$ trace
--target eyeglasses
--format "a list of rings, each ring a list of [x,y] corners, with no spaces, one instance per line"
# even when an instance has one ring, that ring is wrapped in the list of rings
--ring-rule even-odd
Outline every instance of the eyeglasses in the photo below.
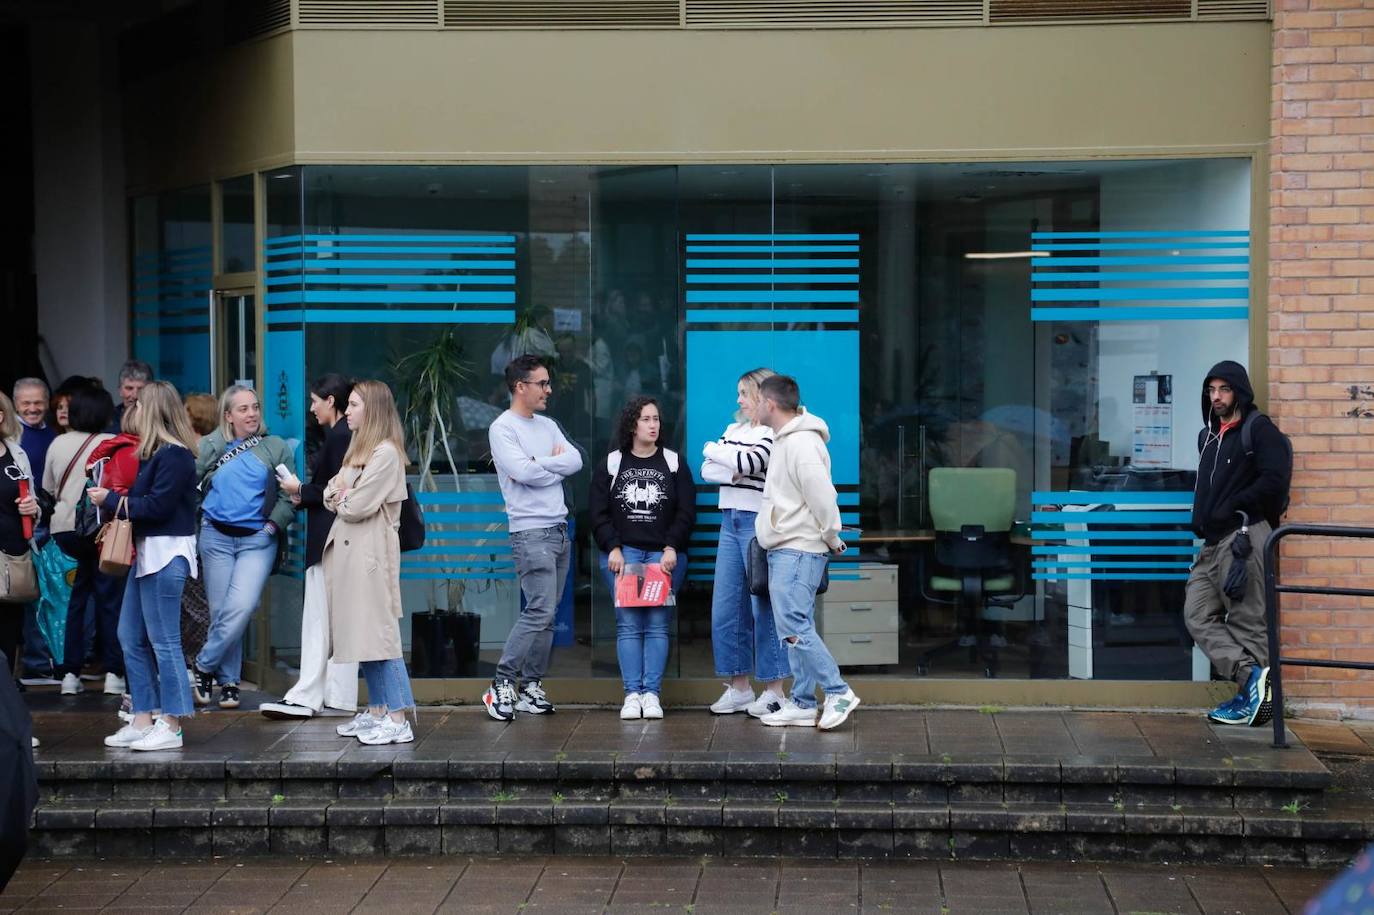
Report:
[[[551,380],[547,379],[537,381],[527,380],[521,380],[521,383],[526,384],[535,385],[545,390],[551,390],[552,386]]]

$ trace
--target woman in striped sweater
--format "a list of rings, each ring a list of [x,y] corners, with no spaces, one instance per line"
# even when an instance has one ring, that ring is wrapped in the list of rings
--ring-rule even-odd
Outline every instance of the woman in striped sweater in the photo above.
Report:
[[[754,522],[760,506],[772,441],[772,430],[752,420],[760,383],[775,372],[763,367],[741,375],[737,385],[738,413],[719,439],[706,444],[703,449],[702,480],[720,485],[721,532],[716,560],[712,607],[712,636],[716,673],[728,679],[724,693],[710,708],[717,715],[743,711],[758,719],[780,708],[784,696],[783,681],[790,673],[788,661],[780,643],[769,603],[749,594],[745,578],[748,544],[754,533]],[[750,685],[751,672],[765,687],[757,699]]]

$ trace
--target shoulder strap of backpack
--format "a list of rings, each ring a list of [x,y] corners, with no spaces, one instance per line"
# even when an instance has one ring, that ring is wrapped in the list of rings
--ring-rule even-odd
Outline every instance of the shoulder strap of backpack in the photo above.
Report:
[[[1252,456],[1254,451],[1253,438],[1253,424],[1255,420],[1263,414],[1258,410],[1252,410],[1245,417],[1242,422],[1240,431],[1242,448],[1246,456]]]
[[[675,475],[678,471],[679,465],[679,457],[677,453],[671,449],[663,448],[664,454],[670,473]]]
[[[622,457],[620,450],[617,449],[607,454],[606,463],[606,469],[613,482],[619,471]]]

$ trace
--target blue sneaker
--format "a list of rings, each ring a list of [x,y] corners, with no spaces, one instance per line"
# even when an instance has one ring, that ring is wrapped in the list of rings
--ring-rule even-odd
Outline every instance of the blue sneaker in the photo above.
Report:
[[[1207,714],[1207,719],[1221,723],[1232,723],[1219,716],[1224,716],[1229,712],[1238,704],[1243,701],[1243,693],[1239,693],[1219,705]]]
[[[1269,668],[1253,668],[1242,692],[1228,705],[1219,706],[1208,716],[1210,720],[1223,724],[1245,726],[1261,726],[1272,718],[1272,698],[1269,691],[1268,680]]]

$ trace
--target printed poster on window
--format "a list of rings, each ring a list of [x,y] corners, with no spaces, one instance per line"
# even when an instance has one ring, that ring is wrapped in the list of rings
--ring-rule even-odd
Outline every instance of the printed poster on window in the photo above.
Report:
[[[1133,406],[1133,442],[1131,464],[1139,468],[1168,468],[1172,466],[1173,423],[1172,418],[1172,376],[1153,374],[1134,376],[1132,400]]]

